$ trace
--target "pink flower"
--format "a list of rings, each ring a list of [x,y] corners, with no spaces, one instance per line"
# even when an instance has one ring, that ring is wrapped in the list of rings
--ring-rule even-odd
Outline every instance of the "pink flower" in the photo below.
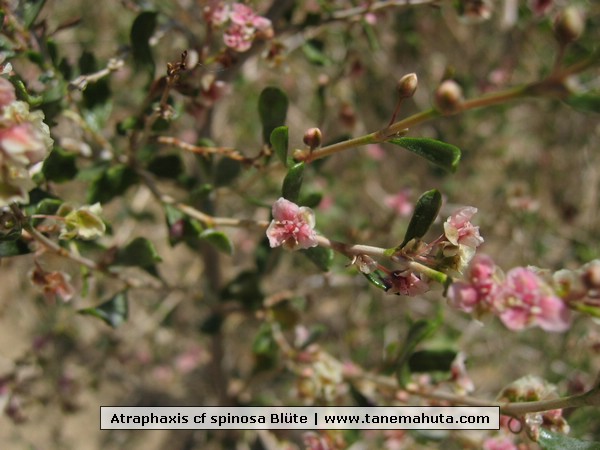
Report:
[[[237,24],[232,24],[226,31],[223,36],[223,39],[226,46],[240,53],[247,51],[251,48],[254,35],[254,30]]]
[[[472,261],[467,278],[468,282],[455,282],[449,287],[447,297],[451,306],[469,313],[474,311],[481,313],[491,310],[498,290],[498,278],[497,274],[499,270],[491,258],[485,255],[477,255]]]
[[[395,271],[387,278],[384,281],[387,287],[386,292],[398,295],[411,296],[415,296],[423,294],[429,290],[429,285],[418,277],[413,273],[409,271]]]
[[[264,30],[271,27],[271,23],[270,20],[258,15],[249,7],[241,3],[236,3],[232,5],[232,11],[230,15],[231,21],[235,24],[242,26],[259,30]]]
[[[414,208],[412,203],[410,199],[411,190],[407,188],[400,190],[396,195],[388,196],[385,199],[385,204],[394,211],[398,215],[402,217],[406,217],[411,215]]]
[[[294,203],[283,198],[279,198],[272,207],[273,218],[266,232],[271,247],[283,246],[293,250],[300,248],[305,249],[318,245],[316,238],[316,232],[314,231],[315,221],[314,211],[307,207],[300,207]]]
[[[483,450],[517,450],[518,448],[512,441],[509,437],[503,436],[497,436],[486,439],[483,443]]]
[[[517,267],[509,271],[498,295],[496,306],[500,318],[506,327],[512,330],[521,330],[530,326],[537,325],[547,331],[562,332],[568,330],[570,316],[569,311],[564,302],[554,294],[551,290],[535,272],[527,268]]]
[[[218,27],[226,23],[230,16],[230,7],[222,2],[212,2],[213,4],[205,7],[204,11],[205,19],[206,21],[214,26]]]
[[[223,36],[224,42],[226,46],[238,52],[244,52],[250,49],[254,40],[258,37],[267,38],[271,38],[273,34],[272,25],[270,20],[256,14],[251,8],[244,4],[235,2],[227,13],[231,23],[229,27],[225,32]],[[220,23],[225,23],[226,19]]]
[[[483,238],[479,235],[479,227],[473,226],[470,221],[473,215],[477,212],[477,208],[471,207],[463,207],[453,213],[444,224],[445,235],[449,242],[455,245],[465,245],[472,248],[476,248],[484,242]]]
[[[11,159],[21,164],[32,164],[40,161],[46,156],[48,149],[40,133],[35,129],[31,123],[24,122],[23,124],[14,125],[8,128],[0,130],[0,152],[4,153]]]
[[[16,97],[14,87],[7,79],[0,77],[0,109],[16,100]]]

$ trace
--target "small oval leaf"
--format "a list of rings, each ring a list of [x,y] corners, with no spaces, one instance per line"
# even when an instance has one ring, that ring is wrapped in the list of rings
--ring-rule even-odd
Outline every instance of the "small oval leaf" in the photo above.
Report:
[[[204,240],[215,246],[219,250],[229,255],[233,255],[233,245],[229,239],[224,233],[210,229],[208,229],[199,234],[199,238]]]
[[[78,311],[79,314],[88,315],[99,318],[112,327],[115,328],[119,326],[127,320],[128,316],[128,304],[127,291],[123,291],[115,295],[109,300],[94,308],[88,308]]]
[[[267,87],[260,93],[258,108],[261,121],[263,128],[263,138],[265,143],[269,142],[271,134],[274,129],[285,124],[288,106],[288,97],[281,89],[274,87]]]
[[[88,191],[88,195],[87,202],[90,204],[99,203],[103,204],[107,203],[114,198],[121,195],[130,187],[138,182],[138,176],[132,168],[124,165],[119,165],[109,168],[94,179]]]
[[[286,199],[297,204],[303,180],[303,176],[305,165],[302,161],[290,167],[286,176],[284,179],[282,189],[282,196]]]
[[[28,0],[23,2],[22,3],[22,10],[23,24],[27,30],[28,29],[31,28],[45,4],[47,0]]]
[[[325,272],[329,271],[331,265],[334,257],[334,253],[332,249],[321,247],[313,247],[308,249],[302,250],[302,253],[317,266],[320,270]]]
[[[46,180],[58,183],[60,183],[71,180],[77,175],[78,171],[75,163],[76,159],[76,155],[60,148],[55,147],[43,162],[42,172]]]
[[[270,139],[270,143],[275,153],[284,165],[287,166],[288,142],[288,126],[281,126],[276,128],[271,132]]]
[[[433,139],[425,138],[414,138],[404,137],[400,138],[389,139],[387,142],[400,146],[426,159],[436,165],[450,172],[455,172],[461,157],[461,152],[459,148],[453,145]]]
[[[137,16],[132,25],[130,33],[130,42],[134,61],[138,66],[144,68],[153,78],[154,74],[155,65],[149,41],[153,34],[156,26],[157,13],[153,11],[144,11]]]
[[[31,253],[31,250],[26,242],[21,239],[11,241],[0,241],[0,258],[7,257],[18,256],[26,254]]]
[[[585,112],[591,112],[600,113],[600,92],[588,92],[580,94],[574,95],[569,97],[564,101],[573,108],[578,111]]]
[[[361,272],[367,279],[370,283],[379,289],[386,291],[390,288],[386,285],[380,271],[376,271],[376,272],[369,273],[365,273]]]
[[[321,202],[323,198],[323,194],[320,192],[310,192],[300,196],[298,200],[298,206],[305,206],[311,208],[316,208]]]
[[[118,250],[114,263],[117,265],[128,266],[134,266],[144,268],[152,267],[158,262],[162,260],[158,254],[153,244],[146,238],[140,237],[136,238],[124,247]]]
[[[437,350],[426,350],[416,351],[409,357],[408,364],[411,373],[420,372],[450,371],[452,363],[456,357],[457,353],[456,351],[449,349],[441,349]]]
[[[394,367],[398,381],[403,387],[408,382],[410,374],[410,370],[407,363],[414,352],[417,345],[431,336],[439,327],[441,323],[441,317],[437,316],[436,319],[432,320],[419,319],[412,324],[409,330],[401,348],[394,362]]]
[[[573,438],[559,433],[555,433],[541,427],[538,443],[543,450],[596,450],[600,448],[600,442],[596,441],[585,441]]]
[[[434,189],[424,193],[418,200],[412,217],[409,224],[403,241],[398,248],[399,249],[403,248],[410,240],[417,238],[422,238],[426,233],[435,220],[441,207],[442,199],[441,193],[438,190]]]

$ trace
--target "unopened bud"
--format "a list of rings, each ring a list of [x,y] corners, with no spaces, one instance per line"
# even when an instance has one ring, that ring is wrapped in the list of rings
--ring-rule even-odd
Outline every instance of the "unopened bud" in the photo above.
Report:
[[[576,7],[569,7],[559,13],[554,22],[554,33],[557,40],[562,46],[576,41],[583,33],[585,26],[585,20],[583,15]]]
[[[397,87],[400,99],[412,97],[417,88],[418,84],[418,79],[416,73],[411,73],[404,76],[398,80]]]
[[[595,261],[587,265],[583,274],[582,279],[585,285],[589,289],[593,289],[595,290],[600,289],[600,263]]]
[[[445,80],[438,88],[435,93],[435,105],[438,110],[444,114],[447,115],[453,114],[459,111],[464,100],[461,87],[453,80]]]
[[[303,142],[312,150],[317,148],[321,146],[322,138],[322,134],[320,128],[309,128],[305,133],[303,138]]]
[[[14,214],[8,210],[0,211],[0,240],[14,240],[18,239],[21,235],[22,227],[20,223]]]

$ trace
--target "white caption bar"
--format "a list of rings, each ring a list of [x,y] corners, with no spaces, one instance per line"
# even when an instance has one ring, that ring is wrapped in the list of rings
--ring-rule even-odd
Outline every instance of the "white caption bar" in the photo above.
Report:
[[[478,430],[499,430],[500,411],[498,407],[124,407],[102,406],[100,410],[100,429],[243,429],[247,430],[282,429],[314,430],[325,429],[375,429]]]

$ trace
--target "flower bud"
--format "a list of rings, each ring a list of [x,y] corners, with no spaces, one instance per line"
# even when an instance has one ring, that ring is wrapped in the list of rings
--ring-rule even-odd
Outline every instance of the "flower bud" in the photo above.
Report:
[[[600,264],[596,261],[594,261],[584,266],[584,270],[582,280],[587,288],[587,289],[594,290],[600,289]]]
[[[461,87],[453,80],[446,80],[439,86],[435,93],[435,107],[441,112],[446,115],[457,113],[459,111],[464,100]]]
[[[9,210],[0,210],[0,241],[17,240],[21,235],[22,228],[20,223],[16,216]]]
[[[418,79],[416,73],[412,73],[405,75],[398,80],[397,87],[398,92],[401,99],[408,98],[412,97],[417,88],[418,84]]]
[[[582,35],[585,27],[585,20],[582,13],[576,7],[569,7],[559,13],[554,22],[554,36],[561,45],[566,45],[575,41]]]
[[[312,150],[317,148],[321,146],[322,138],[322,134],[320,128],[309,128],[305,133],[303,137],[303,142]]]

